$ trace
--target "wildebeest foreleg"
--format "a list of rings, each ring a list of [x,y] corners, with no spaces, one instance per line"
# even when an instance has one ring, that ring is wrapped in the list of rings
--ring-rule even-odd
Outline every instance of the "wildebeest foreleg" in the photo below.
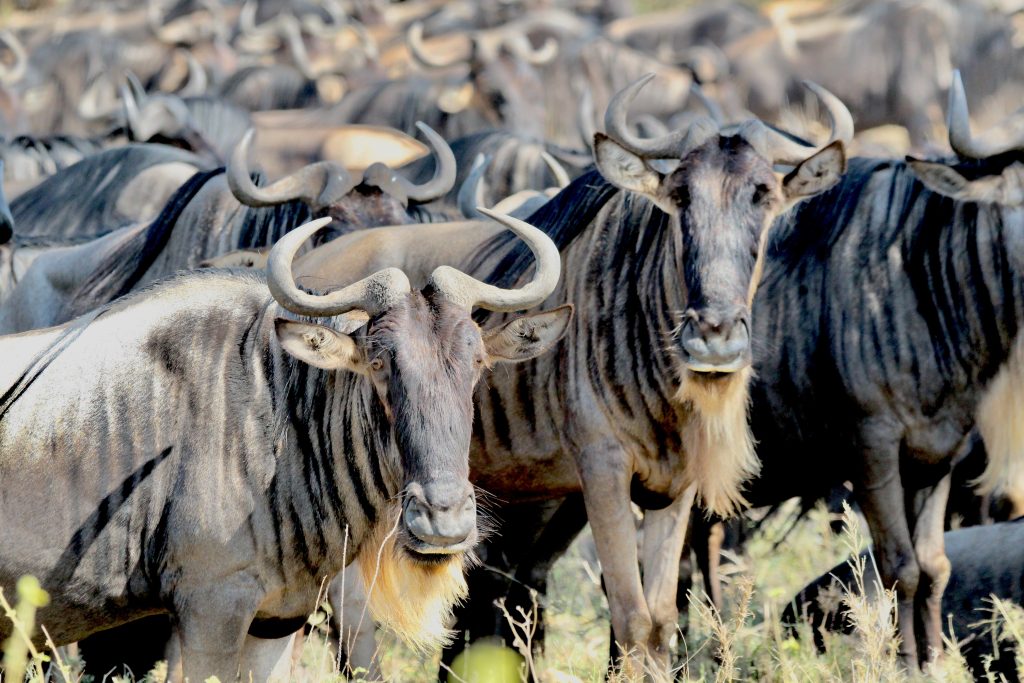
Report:
[[[917,625],[919,655],[923,664],[939,656],[942,650],[942,596],[950,575],[951,566],[945,552],[944,539],[945,509],[950,490],[951,474],[947,474],[934,486],[918,491],[914,497],[913,508],[916,514],[913,537],[915,552],[920,569],[920,581],[917,600],[917,613],[921,620]]]
[[[648,660],[647,646],[653,629],[652,619],[643,593],[638,561],[636,525],[630,503],[630,481],[632,473],[625,465],[630,461],[617,443],[606,443],[587,449],[579,460],[584,500],[604,578],[611,616],[613,633],[620,652],[624,656],[623,665],[629,675],[638,676],[641,672],[655,670],[657,665]]]
[[[254,580],[236,576],[223,579],[211,585],[199,586],[185,593],[175,595],[175,629],[179,639],[182,671],[185,681],[204,681],[214,675],[224,683],[238,679],[244,639],[260,603],[260,591]]]
[[[667,669],[678,629],[678,612],[676,594],[679,577],[679,558],[683,549],[687,528],[697,486],[691,485],[674,502],[664,509],[645,512],[643,526],[643,539],[641,561],[645,599],[652,618],[653,626],[649,646],[653,657]]]
[[[879,565],[879,572],[882,584],[887,589],[895,586],[897,598],[897,623],[901,637],[900,655],[903,665],[912,672],[918,665],[918,659],[914,627],[914,604],[918,586],[920,569],[916,558],[904,505],[904,495],[898,463],[898,446],[894,444],[888,451],[889,457],[877,449],[866,458],[863,483],[858,488],[859,503],[869,525]]]

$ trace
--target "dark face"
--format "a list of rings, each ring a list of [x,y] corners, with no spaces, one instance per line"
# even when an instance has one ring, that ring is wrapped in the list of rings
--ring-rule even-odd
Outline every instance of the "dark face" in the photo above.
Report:
[[[400,455],[403,474],[403,539],[405,548],[417,556],[445,555],[466,550],[474,546],[477,536],[475,494],[469,479],[468,459],[473,419],[472,392],[488,361],[480,331],[467,312],[451,304],[442,294],[415,292],[370,324],[364,346],[371,379],[391,421],[394,441]]]
[[[666,198],[677,207],[685,257],[683,277],[688,296],[678,336],[684,364],[689,371],[699,373],[725,373],[741,369],[750,364],[750,304],[763,248],[763,237],[782,200],[778,182],[769,164],[742,138],[713,136],[708,142],[689,153],[665,182]]]
[[[335,218],[332,229],[336,233],[340,231],[345,233],[364,228],[385,225],[396,225],[411,222],[405,206],[396,198],[377,187],[361,184],[347,193],[342,198],[318,213],[317,217],[328,216]]]

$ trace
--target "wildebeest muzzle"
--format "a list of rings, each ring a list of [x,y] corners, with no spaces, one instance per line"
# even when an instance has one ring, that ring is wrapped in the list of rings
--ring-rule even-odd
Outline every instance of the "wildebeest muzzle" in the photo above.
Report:
[[[749,310],[744,306],[736,306],[726,309],[714,308],[686,309],[679,337],[685,367],[692,372],[705,373],[729,373],[739,371],[751,363],[749,328]]]
[[[407,486],[403,508],[403,524],[408,534],[407,545],[410,550],[416,553],[431,555],[451,554],[468,550],[477,542],[477,523],[475,494],[472,485],[468,481],[459,483],[453,482],[434,482],[423,485],[414,482]]]

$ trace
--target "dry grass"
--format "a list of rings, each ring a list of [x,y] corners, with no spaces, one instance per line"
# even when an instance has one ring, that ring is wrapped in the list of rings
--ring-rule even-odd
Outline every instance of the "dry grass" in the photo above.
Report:
[[[892,592],[875,585],[875,600],[857,596],[873,592],[863,590],[865,560],[858,561],[855,580],[861,589],[843,594],[858,630],[852,635],[826,634],[827,655],[817,655],[808,626],[801,629],[798,638],[787,637],[777,619],[787,600],[809,581],[864,547],[868,541],[861,521],[851,513],[846,514],[846,534],[836,537],[829,528],[829,515],[817,508],[791,532],[780,546],[774,547],[788,521],[780,517],[749,542],[744,553],[724,565],[726,609],[719,615],[697,595],[691,595],[690,626],[678,680],[689,681],[848,681],[852,683],[886,681],[940,681],[955,683],[972,680],[953,642],[945,658],[925,674],[907,676],[897,664]],[[555,566],[545,603],[548,619],[545,652],[527,664],[538,672],[541,680],[557,683],[604,681],[609,647],[608,610],[592,555],[592,543],[587,532]],[[382,669],[389,680],[411,683],[435,681],[439,656],[421,656],[386,633],[379,636]],[[336,672],[335,658],[321,635],[307,638],[293,680],[303,683],[332,683],[343,680]],[[1024,611],[1018,605],[994,600],[989,621],[995,638],[1020,644],[1024,637]],[[534,630],[528,613],[505,614],[520,634],[519,650],[526,654]],[[32,658],[29,654],[29,680],[39,681],[32,673]],[[68,680],[77,680],[72,660]],[[146,678],[161,681],[160,671]]]

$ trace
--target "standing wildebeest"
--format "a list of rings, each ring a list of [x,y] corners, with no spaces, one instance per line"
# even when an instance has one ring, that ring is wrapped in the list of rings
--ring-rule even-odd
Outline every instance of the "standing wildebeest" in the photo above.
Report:
[[[763,467],[747,496],[753,504],[766,504],[794,496],[814,496],[845,480],[853,481],[856,498],[869,523],[884,586],[896,586],[904,662],[915,665],[941,650],[940,598],[949,573],[942,536],[951,461],[965,448],[976,425],[985,439],[991,464],[987,482],[993,485],[1024,451],[1014,407],[1019,404],[1020,327],[1024,317],[1024,222],[1021,211],[1022,141],[1019,124],[975,139],[970,133],[965,94],[957,74],[950,96],[950,142],[964,160],[955,164],[858,159],[836,189],[806,205],[774,233],[755,305],[755,333],[761,341],[755,361],[759,379],[752,384],[752,425]],[[1010,379],[1010,392],[993,379],[1002,376]]]
[[[269,259],[267,280],[255,274],[222,271],[177,277],[60,327],[3,338],[0,411],[1,518],[0,586],[8,590],[23,573],[38,576],[53,600],[39,615],[57,645],[148,614],[169,612],[180,640],[184,675],[195,682],[213,674],[226,682],[248,672],[248,657],[263,649],[252,639],[278,639],[300,627],[315,606],[321,582],[360,555],[376,617],[414,641],[429,645],[445,639],[444,615],[463,590],[463,560],[477,539],[475,493],[467,478],[473,386],[493,362],[525,360],[541,352],[566,331],[570,307],[525,317],[484,334],[469,316],[473,306],[510,312],[540,304],[557,286],[560,267],[557,250],[544,233],[520,221],[491,214],[522,238],[536,258],[535,276],[517,291],[490,286],[447,266],[435,269],[426,288],[414,291],[402,271],[388,268],[324,296],[297,289],[292,279],[292,261],[301,244],[332,219],[319,219],[282,237]],[[300,316],[334,318],[317,325]]]
[[[956,164],[858,159],[836,189],[808,202],[776,228],[766,254],[764,278],[754,303],[756,379],[751,386],[751,424],[763,468],[746,495],[754,505],[768,505],[796,496],[815,499],[848,479],[870,525],[884,585],[897,588],[904,661],[915,666],[941,648],[940,600],[950,567],[941,542],[951,465],[970,445],[975,427],[984,438],[990,464],[983,480],[989,490],[1004,482],[1020,487],[1024,431],[1020,429],[1021,381],[1024,352],[1018,329],[1024,316],[1024,237],[1020,119],[980,137],[971,135],[964,90],[956,74],[950,100],[950,144],[964,160]]]
[[[1013,521],[951,531],[944,534],[944,542],[951,566],[949,582],[942,597],[943,628],[946,636],[955,641],[977,680],[987,680],[986,667],[994,674],[1002,674],[1001,681],[1019,681],[1012,641],[995,642],[991,633],[992,595],[1024,606],[1024,518]],[[849,621],[840,590],[855,591],[860,587],[853,579],[853,568],[849,562],[838,565],[803,588],[793,599],[782,615],[783,623],[793,624],[802,619],[810,622],[814,630],[815,641],[819,648],[824,648],[823,630],[851,632],[854,625]],[[876,595],[879,583],[874,563],[867,561],[862,585],[871,597]],[[986,666],[985,657],[995,657],[990,667]]]
[[[843,142],[852,136],[852,121],[837,99],[813,85],[833,119],[833,141],[822,150],[800,144],[755,120],[722,131],[707,118],[664,138],[640,141],[626,131],[626,108],[647,77],[619,93],[608,108],[608,134],[596,136],[596,163],[609,182],[593,171],[580,177],[531,218],[559,242],[567,275],[551,302],[574,301],[580,311],[557,353],[493,377],[490,386],[478,394],[479,410],[471,457],[474,483],[510,502],[558,499],[582,490],[607,585],[614,632],[622,652],[634,654],[638,664],[664,673],[676,625],[675,574],[695,483],[706,507],[727,514],[742,502],[741,483],[758,469],[746,423],[746,387],[750,372],[749,304],[757,284],[763,243],[771,220],[802,198],[831,187],[844,168]],[[401,265],[415,282],[442,261],[466,264],[471,273],[497,273],[511,281],[521,276],[524,256],[501,238],[481,242],[471,223],[387,228],[344,236],[310,252],[296,263],[296,277],[313,282],[357,274],[387,264]],[[651,510],[644,523],[648,541],[641,584],[631,499]],[[677,169],[662,174],[651,164],[664,159],[676,160]],[[773,163],[788,165],[792,170],[781,179],[772,170]]]

